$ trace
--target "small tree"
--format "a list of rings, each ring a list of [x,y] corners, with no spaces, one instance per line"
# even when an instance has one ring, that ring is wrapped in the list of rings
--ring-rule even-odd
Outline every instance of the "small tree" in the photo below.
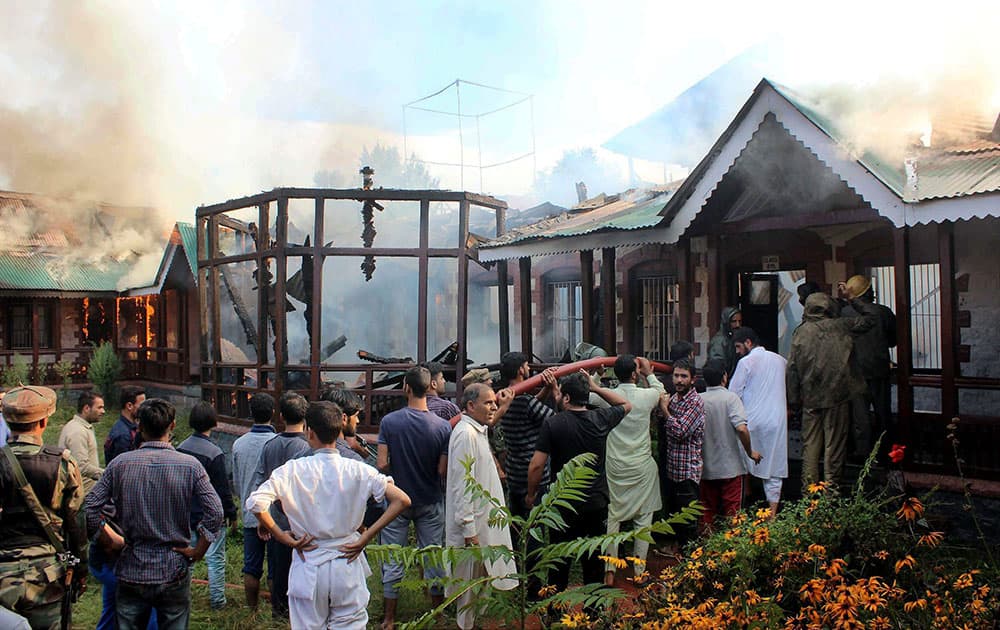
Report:
[[[52,365],[53,370],[60,379],[62,383],[62,393],[64,400],[68,394],[72,378],[73,362],[64,359],[57,362]]]
[[[106,400],[112,400],[116,383],[123,371],[122,363],[113,346],[110,342],[105,341],[96,346],[91,356],[87,371],[88,377]]]
[[[28,383],[31,372],[28,358],[20,354],[13,355],[11,365],[6,368],[3,373],[2,383],[5,388],[12,388]]]

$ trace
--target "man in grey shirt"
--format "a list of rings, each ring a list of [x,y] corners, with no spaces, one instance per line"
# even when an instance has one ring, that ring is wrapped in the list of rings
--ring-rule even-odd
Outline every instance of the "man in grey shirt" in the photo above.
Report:
[[[709,529],[717,515],[734,515],[741,509],[743,490],[743,481],[746,470],[741,448],[757,464],[763,457],[751,448],[751,440],[747,425],[746,412],[740,398],[725,387],[728,380],[725,365],[721,360],[713,359],[706,364],[702,373],[708,387],[701,395],[705,411],[705,424],[702,451],[703,467],[700,485],[700,500],[704,508],[701,520],[701,528]]]
[[[233,462],[233,489],[239,496],[238,502],[241,506],[246,499],[256,488],[253,484],[255,474],[264,445],[276,435],[274,427],[270,424],[273,416],[275,405],[274,398],[265,393],[257,393],[252,396],[249,403],[251,415],[254,423],[249,432],[235,440],[232,450]],[[244,555],[243,574],[244,589],[247,603],[251,609],[256,609],[259,599],[260,581],[263,571],[266,543],[257,536],[258,521],[252,512],[244,510],[242,517]],[[268,561],[269,581],[273,576],[273,562]]]

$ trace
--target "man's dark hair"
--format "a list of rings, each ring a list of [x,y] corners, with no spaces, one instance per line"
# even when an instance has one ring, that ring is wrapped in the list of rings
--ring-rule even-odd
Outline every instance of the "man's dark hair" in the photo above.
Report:
[[[694,346],[691,342],[684,340],[680,340],[671,345],[669,353],[669,361],[677,361],[683,359],[688,359],[694,351]]]
[[[77,403],[77,411],[82,412],[85,407],[93,407],[97,399],[101,399],[103,397],[92,390],[88,390],[81,393]]]
[[[308,405],[304,416],[308,428],[312,430],[323,444],[330,444],[335,442],[342,432],[344,421],[344,412],[337,404],[329,401],[319,401]]]
[[[176,411],[174,406],[166,400],[158,398],[146,399],[137,409],[136,416],[141,431],[148,439],[160,438],[166,435],[175,418]]]
[[[134,404],[138,397],[145,394],[145,390],[144,387],[128,385],[121,388],[120,401],[120,406],[123,408],[130,403]]]
[[[516,351],[505,353],[501,359],[499,370],[501,377],[504,381],[509,381],[517,376],[518,372],[523,365],[529,361],[528,355],[522,352]]]
[[[346,416],[350,417],[360,412],[363,406],[361,397],[356,393],[341,387],[327,387],[320,396],[320,401],[326,401],[334,403],[338,405]]]
[[[444,375],[444,367],[442,363],[438,362],[425,362],[420,364],[420,366],[426,368],[429,372],[432,379],[439,374]]]
[[[302,423],[305,419],[309,404],[307,400],[302,395],[292,392],[285,392],[280,398],[278,406],[281,415],[285,423],[294,425]]]
[[[463,414],[467,409],[468,403],[473,403],[478,401],[480,397],[484,392],[493,390],[487,384],[481,383],[473,383],[464,389],[458,403]]]
[[[797,287],[797,291],[800,303],[804,303],[808,296],[814,293],[818,293],[822,291],[821,287],[815,281],[807,281]]]
[[[274,415],[275,403],[274,398],[268,394],[263,392],[259,392],[252,395],[249,402],[250,415],[254,423],[259,424],[266,424],[270,423]]]
[[[724,363],[718,359],[708,360],[702,369],[701,373],[707,385],[711,387],[721,386],[726,370]]]
[[[615,374],[618,380],[623,383],[630,383],[634,381],[632,374],[637,370],[635,355],[629,354],[621,354],[616,359],[613,368]]]
[[[695,372],[694,367],[689,359],[680,359],[674,362],[672,367],[674,371],[678,370],[678,369],[687,371],[693,378],[695,376]]]
[[[760,340],[758,335],[752,328],[745,326],[733,331],[733,343],[745,343],[748,339],[755,347],[760,345]]]
[[[559,381],[560,392],[564,395],[569,396],[571,405],[585,405],[589,403],[590,386],[589,377],[583,374],[578,372],[562,377]]]
[[[199,401],[192,409],[189,416],[189,425],[193,431],[200,433],[207,431],[217,426],[218,422],[218,417],[214,406],[206,401]]]
[[[404,385],[408,385],[414,397],[421,398],[425,397],[430,385],[431,375],[427,368],[416,366],[407,370],[404,379]]]

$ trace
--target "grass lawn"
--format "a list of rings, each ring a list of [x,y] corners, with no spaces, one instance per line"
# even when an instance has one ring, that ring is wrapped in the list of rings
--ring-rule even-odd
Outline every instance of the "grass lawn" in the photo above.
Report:
[[[242,586],[242,534],[227,534],[226,583],[235,587],[227,589],[228,606],[222,611],[212,611],[209,606],[207,585],[192,584],[192,606],[190,628],[196,630],[231,629],[289,628],[288,623],[272,621],[269,604],[263,600],[255,616],[246,606]],[[100,583],[90,577],[87,590],[74,607],[73,628],[95,628],[100,615],[102,604]],[[399,605],[398,618],[401,622],[417,616],[429,608],[429,600],[420,592],[403,590]],[[373,573],[368,582],[371,595],[369,627],[378,627],[383,609],[379,566],[372,566]],[[56,444],[62,427],[73,415],[74,409],[62,405],[52,417],[44,435],[45,444]],[[119,416],[119,410],[109,408],[104,418],[95,427],[99,454],[103,463],[103,443],[111,427]],[[171,441],[176,446],[192,433],[187,424],[187,411],[179,411],[176,430]],[[194,566],[193,579],[207,579],[207,567],[203,560]]]

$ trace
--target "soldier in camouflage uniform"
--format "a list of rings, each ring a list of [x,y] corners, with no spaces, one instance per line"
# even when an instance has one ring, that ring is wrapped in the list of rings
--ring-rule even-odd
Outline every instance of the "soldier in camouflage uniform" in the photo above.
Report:
[[[9,445],[47,516],[56,535],[67,551],[83,561],[75,567],[73,581],[82,586],[86,579],[86,534],[77,519],[83,502],[82,478],[77,465],[67,450],[43,446],[42,436],[49,417],[55,410],[56,395],[50,388],[28,386],[12,389],[3,400],[3,412],[12,432]],[[0,456],[0,499],[2,503],[0,514],[0,605],[27,617],[32,628],[60,628],[61,605],[65,589],[65,566],[60,560],[45,530],[23,496],[12,467],[5,456]]]

